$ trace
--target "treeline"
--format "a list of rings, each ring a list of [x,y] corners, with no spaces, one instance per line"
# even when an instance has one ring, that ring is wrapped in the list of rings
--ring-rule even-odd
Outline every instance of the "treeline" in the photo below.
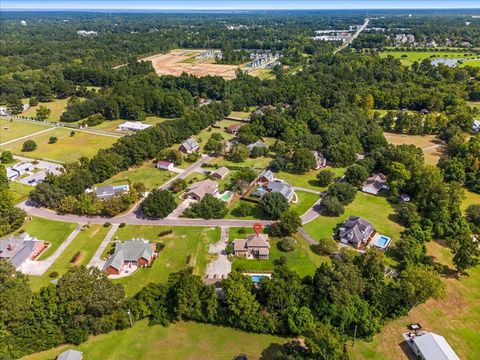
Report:
[[[22,226],[26,213],[22,210],[16,207],[11,193],[9,189],[9,183],[5,166],[2,164],[0,164],[0,237],[9,234]]]
[[[199,109],[190,109],[180,118],[167,121],[129,136],[121,138],[109,149],[100,150],[92,159],[83,158],[77,163],[67,164],[65,173],[59,176],[50,175],[31,192],[29,198],[39,206],[44,206],[54,209],[66,209],[66,202],[71,202],[72,198],[89,200],[88,196],[84,195],[85,190],[97,183],[103,182],[121,171],[126,170],[132,166],[139,165],[146,160],[156,157],[162,150],[182,141],[228,115],[230,111],[229,103],[214,103]]]
[[[88,336],[129,328],[130,322],[148,318],[150,325],[168,326],[171,322],[187,320],[228,326],[252,332],[305,337],[308,349],[295,349],[304,353],[301,358],[314,359],[328,352],[330,359],[347,359],[348,355],[344,352],[345,342],[355,334],[356,338],[369,339],[379,331],[383,322],[404,315],[413,305],[423,303],[430,297],[439,298],[443,292],[442,282],[426,267],[410,267],[394,279],[386,280],[384,274],[385,267],[381,255],[372,251],[362,254],[346,251],[330,264],[324,262],[313,275],[302,278],[281,264],[276,267],[270,279],[263,279],[257,288],[249,277],[233,271],[227,279],[221,281],[217,290],[214,285],[205,285],[199,276],[192,275],[192,268],[170,275],[168,283],[150,283],[132,298],[125,298],[123,286],[109,281],[106,275],[95,268],[73,267],[56,284],[43,288],[37,293],[31,293],[27,277],[18,272],[6,260],[0,259],[0,323],[2,327],[0,353],[2,359],[12,359],[67,343],[79,344],[87,340]]]

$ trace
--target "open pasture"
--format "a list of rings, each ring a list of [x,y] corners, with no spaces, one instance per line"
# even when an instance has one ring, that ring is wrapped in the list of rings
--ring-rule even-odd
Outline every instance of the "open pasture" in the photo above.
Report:
[[[40,123],[36,123],[24,121],[11,120],[2,118],[0,121],[0,143],[7,142],[13,140],[51,128],[51,126]]]
[[[445,149],[445,145],[442,141],[438,139],[433,135],[411,135],[388,133],[384,133],[386,140],[391,144],[398,145],[405,144],[409,145],[411,144],[421,148],[424,153],[425,159],[425,163],[431,165],[435,165],[442,156]]]

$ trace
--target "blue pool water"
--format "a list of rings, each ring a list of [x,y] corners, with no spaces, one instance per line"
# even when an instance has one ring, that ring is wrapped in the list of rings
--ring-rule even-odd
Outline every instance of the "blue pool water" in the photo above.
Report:
[[[251,278],[254,284],[259,283],[261,279],[265,278],[268,276],[256,275],[251,275]]]
[[[391,238],[383,235],[380,235],[376,240],[374,244],[373,245],[380,248],[384,249],[387,248],[387,247],[391,240]]]

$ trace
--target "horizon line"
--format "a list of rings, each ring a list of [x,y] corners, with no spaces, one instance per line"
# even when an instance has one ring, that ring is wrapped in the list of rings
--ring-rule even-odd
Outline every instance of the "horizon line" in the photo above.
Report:
[[[212,8],[208,9],[188,8],[111,8],[107,7],[103,8],[62,8],[58,9],[52,8],[25,8],[21,7],[7,8],[1,8],[1,11],[81,11],[95,11],[99,10],[124,11],[181,11],[179,12],[188,11],[199,11],[203,12],[214,11],[303,11],[307,10],[312,11],[332,11],[367,10],[409,10],[413,11],[418,10],[480,10],[480,6],[478,7],[426,7],[404,8],[400,7],[396,8],[392,7],[366,8],[355,8],[351,7],[347,8],[263,8],[265,9],[257,8]]]

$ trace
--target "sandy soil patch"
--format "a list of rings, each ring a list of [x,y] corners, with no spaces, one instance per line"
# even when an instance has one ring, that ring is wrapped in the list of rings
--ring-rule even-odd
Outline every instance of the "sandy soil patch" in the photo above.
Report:
[[[157,54],[142,59],[142,61],[151,61],[155,70],[156,74],[160,76],[165,75],[169,75],[180,76],[183,72],[200,77],[209,75],[214,76],[220,76],[227,80],[236,78],[237,65],[226,65],[210,63],[208,60],[204,61],[189,62],[187,61],[200,52],[175,50],[165,54]]]

